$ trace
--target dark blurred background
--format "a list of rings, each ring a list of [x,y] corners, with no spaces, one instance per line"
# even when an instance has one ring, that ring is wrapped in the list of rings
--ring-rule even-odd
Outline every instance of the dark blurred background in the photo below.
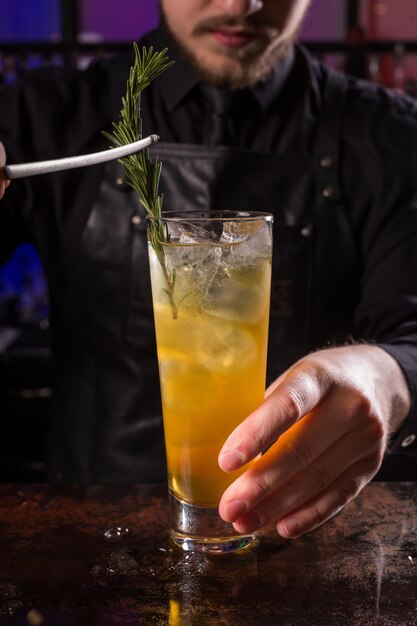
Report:
[[[15,481],[43,481],[45,477],[45,436],[52,394],[49,336],[48,294],[42,266],[35,249],[28,243],[16,249],[10,261],[0,269],[0,482]],[[125,47],[155,25],[158,19],[157,0],[123,0],[121,9],[120,0],[1,0],[0,41],[0,83],[13,82],[18,75],[45,64],[70,65],[84,68],[96,57],[112,54]],[[415,98],[417,93],[417,0],[314,0],[300,38],[314,54],[333,67],[406,93]]]

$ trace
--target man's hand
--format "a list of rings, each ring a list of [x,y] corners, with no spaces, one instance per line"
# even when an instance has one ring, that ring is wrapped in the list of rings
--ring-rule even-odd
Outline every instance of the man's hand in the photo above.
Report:
[[[4,167],[6,163],[6,155],[3,144],[0,141],[0,200],[4,194],[6,189],[11,182],[5,176]]]
[[[371,345],[356,345],[319,351],[300,360],[269,387],[264,403],[241,423],[228,438],[219,454],[219,465],[225,471],[234,471],[267,449],[267,452],[234,481],[223,495],[219,507],[221,518],[232,523],[239,533],[250,533],[269,523],[276,523],[277,532],[284,537],[295,537],[312,530],[337,513],[372,479],[381,465],[390,433],[400,428],[410,408],[409,391],[402,372],[395,360],[382,349]]]

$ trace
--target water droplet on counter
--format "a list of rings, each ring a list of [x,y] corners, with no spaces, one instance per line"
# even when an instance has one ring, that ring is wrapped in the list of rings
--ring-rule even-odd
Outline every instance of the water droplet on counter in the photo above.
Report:
[[[1,609],[0,615],[11,617],[15,616],[22,606],[23,603],[18,601],[10,601],[6,606]]]
[[[46,509],[50,509],[56,506],[58,499],[56,498],[52,498],[47,502],[45,507]]]
[[[109,529],[105,532],[104,533],[104,538],[109,541],[114,542],[114,541],[118,541],[129,535],[130,531],[129,528],[118,526]]]
[[[22,593],[20,588],[10,579],[0,579],[0,615],[12,617],[20,610],[23,605],[21,599]]]
[[[91,568],[91,574],[98,584],[102,585],[106,585],[110,578],[119,576],[134,575],[138,574],[138,563],[131,555],[123,551],[118,552],[114,552],[101,556],[98,563]]]
[[[21,592],[20,590],[11,579],[4,579],[0,581],[0,599],[15,599],[21,596]]]
[[[410,564],[416,565],[417,563],[417,558],[414,557],[410,555],[408,555],[408,560],[412,563]]]
[[[24,500],[18,506],[39,506],[39,504],[43,499],[43,495],[34,493],[30,488],[25,489],[19,489],[16,491],[16,495]]]
[[[17,496],[25,498],[30,497],[28,493],[24,490],[20,489],[16,491]]]
[[[30,500],[26,500],[21,503],[20,503],[19,507],[39,507],[38,502],[37,502],[33,500],[29,499]]]

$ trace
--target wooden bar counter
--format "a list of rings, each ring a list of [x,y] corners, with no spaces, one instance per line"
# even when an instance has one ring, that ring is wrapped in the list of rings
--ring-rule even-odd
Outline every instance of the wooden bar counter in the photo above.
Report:
[[[0,485],[0,624],[10,626],[134,626],[265,626],[315,626],[380,625],[411,626],[417,624],[417,483],[372,483],[338,515],[313,533],[293,541],[282,540],[272,527],[263,531],[257,547],[241,554],[211,557],[197,553],[187,554],[172,546],[169,539],[166,488],[160,485],[96,486]]]

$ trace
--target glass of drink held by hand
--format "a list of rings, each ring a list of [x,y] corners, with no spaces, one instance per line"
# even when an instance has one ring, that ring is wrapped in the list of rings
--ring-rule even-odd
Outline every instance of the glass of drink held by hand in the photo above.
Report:
[[[230,552],[244,548],[254,542],[254,535],[239,536],[231,524],[224,522],[218,514],[218,505],[223,492],[247,467],[227,474],[218,467],[218,455],[228,434],[264,400],[271,275],[272,238],[272,215],[253,212],[211,211],[207,212],[164,212],[160,218],[148,217],[147,227],[153,300],[168,471],[172,534],[174,541],[185,550],[199,550],[210,553]]]

